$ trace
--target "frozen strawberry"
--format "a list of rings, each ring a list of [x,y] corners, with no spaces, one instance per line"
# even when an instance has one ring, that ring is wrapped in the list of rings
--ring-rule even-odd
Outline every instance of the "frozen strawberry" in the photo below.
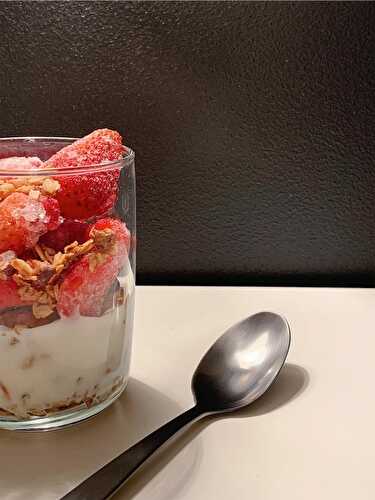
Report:
[[[76,241],[80,244],[84,243],[87,239],[87,232],[88,224],[77,220],[65,219],[61,224],[56,230],[50,231],[42,236],[39,241],[43,244],[57,251],[62,251],[64,247]]]
[[[58,203],[55,199],[41,196],[37,200],[23,193],[13,193],[0,203],[0,253],[8,250],[12,250],[18,254],[23,253],[26,249],[31,248],[36,244],[40,236],[51,229],[56,229],[59,224],[59,210]]]
[[[118,132],[107,129],[99,129],[63,148],[44,163],[43,167],[56,168],[71,168],[98,165],[108,162],[112,162],[121,158],[125,150],[122,144],[122,137]]]
[[[11,157],[7,158],[0,159],[0,170],[18,170],[37,169],[41,167],[43,163],[38,157]]]
[[[10,277],[5,279],[0,279],[0,310],[7,308],[14,307],[22,305],[25,305],[25,302],[21,300],[21,298],[18,293],[18,289],[17,285],[14,280]]]
[[[61,211],[64,217],[84,220],[94,216],[98,216],[106,214],[111,210],[115,203],[117,195],[117,190],[119,175],[119,169],[113,170],[114,169],[103,172],[97,172],[90,174],[81,174],[73,176],[57,177],[61,189],[56,194],[56,198],[59,203]]]
[[[55,177],[60,184],[60,188],[56,195],[63,216],[75,219],[84,219],[108,213],[115,203],[120,172],[119,168],[104,171],[73,175],[67,175]],[[99,165],[121,159],[125,150],[120,133],[107,129],[99,129],[59,151],[43,164],[43,168],[72,168]]]
[[[57,307],[58,311],[61,316],[71,316],[77,314],[84,316],[100,316],[106,293],[111,284],[115,278],[118,270],[117,265],[114,259],[108,256],[106,260],[95,268],[90,270],[90,256],[84,256],[80,261],[73,265],[72,269],[66,275],[60,288]]]
[[[112,285],[125,261],[130,239],[130,234],[125,225],[119,221],[111,219],[103,219],[94,224],[89,231],[89,236],[95,241],[94,251],[84,256],[72,266],[65,275],[59,290],[57,309],[61,316],[70,316],[76,314],[87,316],[100,316],[102,312],[107,293]]]
[[[114,243],[117,247],[115,253],[122,263],[124,262],[130,245],[130,233],[123,222],[116,219],[108,218],[104,218],[97,221],[87,229],[87,239],[91,238],[94,239],[96,246],[100,249],[103,244],[105,251],[105,246],[111,238]],[[107,241],[105,235],[112,235]]]

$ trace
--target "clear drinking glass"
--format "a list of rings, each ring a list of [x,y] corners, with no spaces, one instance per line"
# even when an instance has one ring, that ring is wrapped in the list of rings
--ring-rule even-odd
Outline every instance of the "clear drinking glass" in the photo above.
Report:
[[[127,384],[131,353],[135,282],[135,185],[134,152],[127,148],[121,160],[101,165],[64,169],[16,169],[0,170],[0,428],[15,429],[48,429],[79,421],[97,413],[117,399]],[[0,158],[16,157],[38,157],[43,161],[76,139],[39,137],[35,138],[0,138]],[[102,213],[90,213],[89,203],[81,204],[80,194],[93,187],[92,196],[100,197]],[[59,205],[64,207],[64,216],[58,213]],[[87,214],[82,218],[73,216],[81,213]],[[60,196],[65,188],[65,198]]]

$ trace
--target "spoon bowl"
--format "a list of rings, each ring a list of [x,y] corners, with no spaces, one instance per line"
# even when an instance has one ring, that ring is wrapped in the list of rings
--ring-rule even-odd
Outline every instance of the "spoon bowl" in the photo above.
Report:
[[[272,383],[284,364],[290,345],[290,329],[287,321],[280,316],[271,312],[262,312],[247,318],[231,327],[214,343],[201,360],[194,374],[192,381],[192,389],[198,406],[208,412],[216,412],[227,411],[242,407],[249,404],[262,395]]]

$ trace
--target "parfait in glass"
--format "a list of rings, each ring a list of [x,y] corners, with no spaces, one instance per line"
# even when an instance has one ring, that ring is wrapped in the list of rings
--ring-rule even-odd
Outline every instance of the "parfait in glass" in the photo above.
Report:
[[[118,397],[126,386],[130,361],[134,307],[135,271],[135,180],[133,151],[122,144],[120,133],[102,128],[80,139],[37,137],[0,139],[0,428],[17,429],[48,429],[75,422],[93,415],[106,407]]]

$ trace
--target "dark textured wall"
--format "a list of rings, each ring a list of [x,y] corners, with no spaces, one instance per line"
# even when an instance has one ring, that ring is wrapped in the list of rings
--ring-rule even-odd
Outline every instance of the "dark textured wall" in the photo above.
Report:
[[[263,283],[314,284],[372,284],[375,272],[375,178],[374,159],[375,5],[370,2],[309,3],[191,2],[0,2],[0,135],[81,135],[103,125],[119,129],[137,153],[138,195],[138,283],[176,283],[254,284]]]

